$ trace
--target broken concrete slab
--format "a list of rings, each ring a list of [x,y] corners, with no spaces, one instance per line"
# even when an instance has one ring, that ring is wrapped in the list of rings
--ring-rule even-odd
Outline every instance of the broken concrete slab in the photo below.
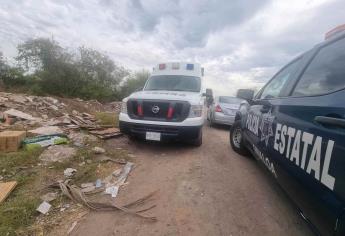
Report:
[[[62,130],[57,126],[42,126],[44,127],[35,128],[37,129],[29,130],[28,132],[35,135],[49,135],[58,134],[62,134],[64,133],[63,130]]]
[[[10,100],[11,100],[17,103],[25,104],[27,101],[26,97],[25,97],[21,95],[16,95],[14,94],[10,96]]]
[[[89,142],[96,142],[97,140],[97,138],[95,136],[83,133],[84,132],[70,132],[70,135],[69,133],[68,138],[74,142],[76,144],[84,145]]]
[[[43,152],[40,156],[39,158],[44,162],[50,163],[51,162],[63,162],[69,159],[70,159],[77,154],[77,152],[75,148],[66,146],[64,145],[54,145],[56,146],[51,146],[45,150]]]
[[[36,118],[30,115],[15,109],[11,109],[4,112],[4,113],[8,115],[16,117],[27,120],[31,120],[34,121],[39,119],[37,118]]]

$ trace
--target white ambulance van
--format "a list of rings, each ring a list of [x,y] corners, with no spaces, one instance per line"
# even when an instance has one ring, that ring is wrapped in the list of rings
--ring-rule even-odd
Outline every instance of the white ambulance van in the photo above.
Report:
[[[211,94],[202,94],[202,87],[203,68],[198,63],[174,62],[162,63],[154,67],[152,74],[146,83],[142,91],[135,92],[123,99],[122,107],[119,119],[119,124],[121,132],[128,135],[148,140],[161,141],[169,140],[184,141],[192,144],[198,146],[202,145],[202,129],[204,122],[204,104],[205,96],[211,96]]]

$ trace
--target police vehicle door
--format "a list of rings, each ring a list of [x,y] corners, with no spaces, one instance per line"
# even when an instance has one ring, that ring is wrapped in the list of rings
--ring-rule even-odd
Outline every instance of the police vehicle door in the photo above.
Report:
[[[345,160],[344,156],[345,146],[345,66],[345,38],[324,45],[306,54],[303,60],[305,66],[290,89],[286,88],[287,97],[269,100],[274,121],[274,136],[269,144],[268,156],[273,157],[279,182],[296,202],[302,211],[305,217],[315,224],[322,235],[331,235],[336,228],[341,226],[337,218],[343,213],[345,197]]]
[[[246,139],[249,140],[250,146],[254,153],[256,158],[261,160],[272,173],[274,175],[276,175],[274,167],[273,159],[267,155],[270,140],[272,140],[274,135],[274,124],[275,118],[273,114],[274,111],[270,100],[277,99],[287,84],[288,80],[295,76],[299,63],[301,59],[299,58],[289,64],[276,74],[257,95],[249,109],[245,126],[245,131]]]

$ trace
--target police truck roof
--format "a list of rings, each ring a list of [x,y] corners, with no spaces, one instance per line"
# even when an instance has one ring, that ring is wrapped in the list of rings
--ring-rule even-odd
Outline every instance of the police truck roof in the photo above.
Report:
[[[191,76],[202,77],[204,73],[204,70],[199,63],[183,62],[167,62],[165,63],[161,63],[157,65],[153,68],[152,76],[157,75],[180,75]]]

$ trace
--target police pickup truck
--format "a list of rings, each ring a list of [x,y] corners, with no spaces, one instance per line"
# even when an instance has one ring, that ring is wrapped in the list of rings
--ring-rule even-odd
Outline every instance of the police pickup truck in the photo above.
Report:
[[[345,235],[345,31],[341,32],[345,27],[341,26],[326,34],[326,40],[292,61],[280,70],[254,97],[250,96],[244,97],[248,102],[242,104],[236,115],[235,122],[230,131],[230,143],[233,149],[240,154],[244,154],[248,151],[263,164],[296,204],[302,217],[309,223],[316,234],[327,235]]]
[[[172,63],[161,63],[154,67],[152,74],[146,83],[142,91],[135,92],[128,97],[123,99],[121,112],[119,118],[119,126],[122,133],[148,140],[160,141],[169,140],[178,140],[185,141],[199,147],[202,143],[202,128],[204,121],[203,113],[204,107],[204,96],[210,96],[212,95],[202,93],[202,83],[203,69],[198,63],[184,63],[186,62]]]

